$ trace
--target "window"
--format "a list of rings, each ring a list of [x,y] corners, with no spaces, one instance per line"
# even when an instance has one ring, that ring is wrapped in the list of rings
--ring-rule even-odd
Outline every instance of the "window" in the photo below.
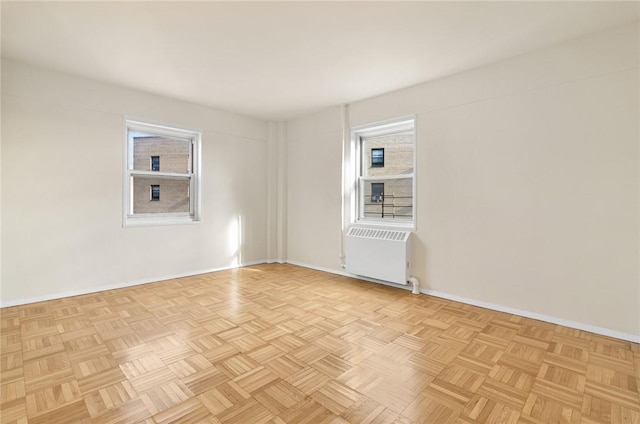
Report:
[[[151,195],[150,196],[150,200],[155,201],[159,201],[160,199],[160,186],[158,185],[151,185],[150,187],[150,191]]]
[[[359,127],[352,130],[352,161],[354,165],[355,183],[352,190],[353,221],[360,223],[413,227],[415,214],[415,188],[414,179],[415,157],[415,118],[391,121]]]
[[[371,202],[374,203],[378,203],[383,202],[384,188],[384,183],[372,183],[371,186],[372,191],[371,194]]]
[[[127,134],[126,143],[126,166],[124,180],[125,205],[124,218],[124,225],[149,225],[186,223],[200,220],[200,166],[199,157],[201,137],[199,132],[131,121],[126,121]],[[162,171],[160,167],[160,157],[162,157]],[[162,197],[159,193],[162,186]]]
[[[371,151],[371,166],[374,167],[384,167],[384,148],[372,148]]]

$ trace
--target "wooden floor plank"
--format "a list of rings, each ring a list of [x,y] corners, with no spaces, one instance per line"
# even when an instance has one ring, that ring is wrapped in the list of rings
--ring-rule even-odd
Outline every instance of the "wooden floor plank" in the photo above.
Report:
[[[291,265],[266,264],[20,306],[0,309],[0,419],[1,423],[193,423],[216,424],[253,423],[471,424],[486,423],[529,423],[640,424],[640,345],[630,342],[472,306]]]

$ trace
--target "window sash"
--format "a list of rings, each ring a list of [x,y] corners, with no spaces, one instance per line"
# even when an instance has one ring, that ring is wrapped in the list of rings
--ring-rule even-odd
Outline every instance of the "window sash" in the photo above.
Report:
[[[194,174],[190,173],[186,174],[154,171],[130,171],[127,173],[131,176],[136,176],[162,179],[166,178],[175,179],[190,179],[194,177]]]
[[[192,175],[194,171],[194,153],[195,141],[193,137],[186,138],[182,137],[184,141],[189,143],[189,155],[187,159],[188,172],[184,173],[161,171],[152,171],[152,165],[150,171],[139,170],[134,169],[134,141],[131,135],[131,128],[128,128],[127,147],[128,152],[127,159],[127,170],[130,172],[140,173],[151,172],[155,175],[165,174],[178,175]],[[178,139],[179,137],[169,136],[174,139]],[[168,136],[164,134],[156,134],[160,136]]]
[[[390,227],[405,227],[415,229],[417,213],[416,202],[417,198],[416,181],[417,136],[415,116],[408,116],[388,121],[358,126],[351,129],[351,149],[348,162],[351,166],[352,177],[344,181],[348,184],[345,188],[349,190],[350,196],[348,218],[350,223]],[[393,135],[406,135],[407,133],[413,135],[413,147],[412,172],[403,174],[377,175],[367,175],[367,161],[365,144],[368,139]],[[392,182],[399,179],[411,179],[411,194],[407,194],[411,199],[410,212],[404,217],[392,219],[388,218],[372,217],[364,204],[368,200],[365,185],[371,182]],[[390,189],[385,185],[385,192]],[[385,156],[385,167],[387,164]]]
[[[367,181],[389,180],[400,179],[407,179],[412,178],[414,177],[414,173],[410,173],[408,174],[385,175],[375,176],[362,176],[358,177],[358,180]]]
[[[123,225],[168,225],[184,223],[195,223],[200,221],[201,213],[200,162],[200,153],[201,133],[197,131],[167,127],[135,121],[125,120],[125,155],[125,200],[127,205],[123,215]],[[143,133],[156,136],[182,140],[189,143],[187,163],[188,173],[158,171],[134,170],[134,133]],[[189,200],[188,212],[172,212],[134,213],[134,177],[141,177],[170,180],[188,180]]]
[[[138,217],[148,217],[152,216],[165,217],[195,217],[195,202],[196,200],[193,195],[195,187],[195,179],[190,177],[160,176],[160,179],[175,180],[189,180],[189,212],[165,212],[143,213],[134,213],[134,177],[138,176],[147,177],[156,177],[157,172],[143,171],[141,175],[137,175],[138,172],[129,174],[129,206],[127,214],[127,219],[134,219]]]
[[[415,182],[413,173],[411,174],[405,174],[385,176],[373,177],[369,176],[365,177],[359,177],[357,183],[358,209],[358,221],[365,222],[392,222],[405,223],[412,222],[415,218],[415,190],[414,186]],[[393,218],[395,219],[377,218],[369,217],[365,216],[366,211],[367,199],[372,196],[366,192],[365,185],[368,182],[379,182],[383,183],[402,179],[406,179],[411,180],[412,189],[411,202],[411,208],[412,212],[410,218]],[[410,206],[404,205],[394,205],[398,207],[408,208]],[[386,196],[384,192],[382,196]],[[387,186],[385,184],[385,191]]]

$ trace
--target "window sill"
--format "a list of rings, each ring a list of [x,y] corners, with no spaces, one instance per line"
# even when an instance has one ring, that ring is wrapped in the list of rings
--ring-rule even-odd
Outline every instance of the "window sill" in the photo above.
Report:
[[[199,224],[201,220],[190,217],[126,217],[124,223],[123,227],[135,227],[158,226],[188,225],[191,224]]]

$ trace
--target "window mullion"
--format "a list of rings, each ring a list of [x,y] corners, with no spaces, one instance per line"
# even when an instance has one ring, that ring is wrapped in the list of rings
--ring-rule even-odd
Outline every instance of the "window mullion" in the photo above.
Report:
[[[414,177],[414,176],[413,172],[409,174],[385,175],[371,176],[361,176],[360,178],[364,181],[377,181],[386,180],[405,179],[409,179]]]
[[[130,174],[133,176],[149,178],[153,178],[176,179],[188,179],[192,178],[193,174],[189,173],[184,174],[180,173],[161,172],[155,171],[130,171]]]

